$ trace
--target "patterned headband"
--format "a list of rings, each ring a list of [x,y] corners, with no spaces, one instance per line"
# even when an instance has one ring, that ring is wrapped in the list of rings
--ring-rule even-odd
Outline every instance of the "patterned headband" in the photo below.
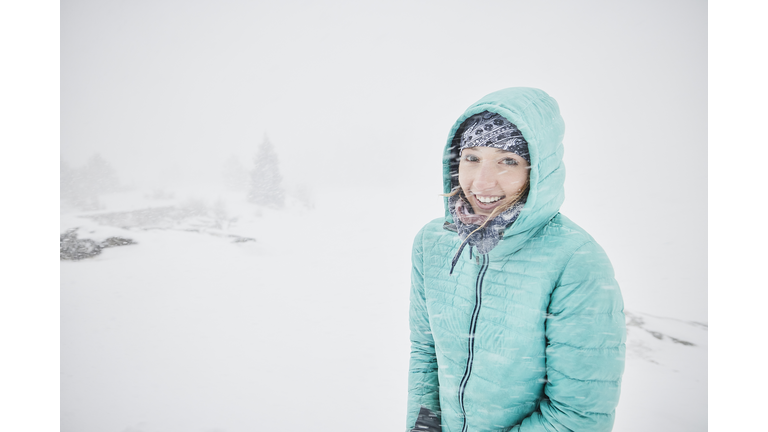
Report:
[[[485,111],[468,118],[465,122],[467,126],[462,135],[460,143],[460,150],[471,147],[483,146],[492,147],[515,153],[530,163],[530,157],[528,149],[528,144],[519,129],[500,114]]]

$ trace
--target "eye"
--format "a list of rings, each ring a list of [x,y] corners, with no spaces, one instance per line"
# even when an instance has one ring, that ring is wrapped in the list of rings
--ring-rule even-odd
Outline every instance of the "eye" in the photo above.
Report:
[[[515,159],[511,158],[507,158],[502,161],[505,165],[515,166],[513,165],[518,165],[518,163]]]
[[[470,154],[466,155],[463,159],[469,162],[475,162],[479,160],[479,159],[477,156]]]

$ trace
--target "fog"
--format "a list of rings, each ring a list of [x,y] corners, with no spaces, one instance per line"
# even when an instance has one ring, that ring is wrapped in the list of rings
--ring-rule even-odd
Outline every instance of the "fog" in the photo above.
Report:
[[[515,86],[540,87],[558,101],[565,124],[566,201],[560,211],[588,231],[608,253],[634,326],[629,332],[627,373],[616,425],[621,430],[647,430],[656,418],[673,418],[667,430],[699,429],[706,422],[707,213],[707,3],[698,1],[475,1],[382,2],[326,1],[66,1],[61,2],[61,230],[107,249],[111,239],[129,236],[135,242],[77,262],[62,262],[62,424],[65,429],[145,431],[194,430],[210,426],[241,430],[277,425],[294,411],[285,381],[261,378],[254,365],[304,377],[302,393],[321,402],[302,412],[319,419],[348,413],[338,402],[361,385],[382,389],[368,401],[383,411],[381,430],[403,422],[407,365],[408,258],[414,234],[428,221],[443,215],[441,157],[448,131],[467,106],[492,91]],[[287,200],[279,210],[259,207],[243,182],[258,165],[280,168],[269,179],[281,178]],[[333,394],[326,393],[329,376],[304,369],[307,345],[319,359],[312,364],[345,377]],[[349,363],[368,365],[376,373],[353,379]],[[272,392],[256,395],[242,383],[256,383]],[[284,357],[261,355],[264,346],[279,348]],[[344,283],[333,278],[346,262]],[[367,421],[364,410],[349,418]],[[696,342],[682,347],[675,338]]]
[[[662,314],[706,320],[706,205],[707,81],[706,4],[697,1],[411,2],[86,1],[66,1],[61,4],[61,153],[64,163],[79,167],[97,152],[114,167],[123,185],[146,188],[196,188],[220,185],[223,165],[234,156],[248,166],[265,135],[273,142],[287,186],[304,190],[341,189],[349,185],[365,186],[396,199],[408,193],[432,204],[435,218],[441,214],[440,155],[450,126],[468,105],[491,91],[510,86],[540,87],[558,100],[566,125],[566,202],[561,211],[587,229],[605,248],[614,263],[627,302]]]
[[[524,1],[438,2],[68,1],[61,2],[61,229],[76,246],[77,235],[95,249],[75,252],[101,255],[62,264],[62,427],[67,430],[166,431],[216,427],[228,430],[279,427],[296,409],[285,401],[299,378],[304,396],[318,402],[299,411],[325,425],[342,416],[366,423],[370,405],[381,410],[380,430],[398,427],[403,421],[407,364],[408,257],[413,236],[427,221],[443,215],[441,157],[449,129],[465,108],[486,94],[507,86],[541,87],[558,101],[565,123],[566,200],[561,212],[586,229],[605,249],[614,266],[629,315],[626,374],[616,430],[647,430],[658,417],[668,419],[667,430],[702,429],[706,421],[707,321],[707,4],[700,2]],[[255,197],[245,184],[255,166],[275,168],[265,183],[281,177],[286,201],[273,202],[280,210],[255,205],[277,197]],[[348,396],[365,393],[364,387],[380,389],[365,400]]]

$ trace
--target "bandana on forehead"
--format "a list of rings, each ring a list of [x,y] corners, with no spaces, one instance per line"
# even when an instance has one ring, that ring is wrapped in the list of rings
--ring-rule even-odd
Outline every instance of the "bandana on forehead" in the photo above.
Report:
[[[484,146],[491,147],[515,153],[530,163],[530,156],[528,150],[528,144],[519,129],[500,114],[485,111],[472,116],[465,121],[466,127],[461,137],[460,146],[460,151],[470,147]]]

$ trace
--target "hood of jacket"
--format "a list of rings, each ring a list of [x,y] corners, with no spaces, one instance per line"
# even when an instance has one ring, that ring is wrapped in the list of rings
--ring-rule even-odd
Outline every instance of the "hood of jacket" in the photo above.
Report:
[[[556,101],[542,90],[524,87],[515,87],[501,90],[488,94],[470,106],[457,120],[449,133],[443,156],[443,183],[444,193],[448,193],[458,185],[458,177],[459,147],[464,121],[471,116],[486,111],[500,114],[517,126],[527,141],[531,161],[530,180],[530,188],[525,205],[516,221],[504,231],[502,239],[507,252],[513,252],[518,249],[553,217],[557,215],[564,200],[565,167],[563,161],[563,139],[565,127]],[[447,196],[444,201],[446,223],[454,223],[448,207],[448,200]]]

